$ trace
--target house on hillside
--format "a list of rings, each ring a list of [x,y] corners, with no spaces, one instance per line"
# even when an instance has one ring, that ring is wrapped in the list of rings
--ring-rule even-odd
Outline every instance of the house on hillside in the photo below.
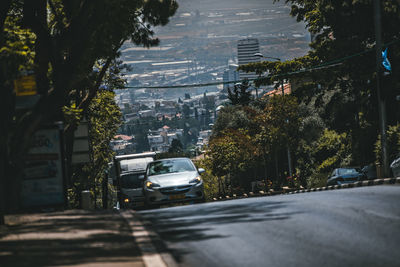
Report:
[[[149,143],[150,149],[151,151],[160,152],[167,152],[171,145],[173,140],[175,139],[179,139],[183,134],[183,129],[172,129],[166,125],[156,131],[150,131],[148,135],[147,136]]]
[[[113,151],[118,155],[130,154],[135,152],[136,144],[135,140],[133,136],[121,135],[116,135],[110,143],[110,146]]]

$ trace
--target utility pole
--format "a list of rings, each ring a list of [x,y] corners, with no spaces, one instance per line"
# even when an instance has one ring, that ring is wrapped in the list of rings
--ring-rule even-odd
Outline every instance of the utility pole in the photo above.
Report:
[[[290,151],[289,144],[287,144],[287,148],[288,166],[289,176],[291,177],[293,173],[292,168],[291,155]],[[264,58],[268,58],[276,60],[280,62],[281,62],[281,59],[279,58],[273,57],[269,57],[262,55],[264,54],[259,53],[255,53],[254,56]],[[282,78],[281,82],[281,86],[282,96],[284,96],[284,79]],[[256,92],[257,94],[257,91]]]
[[[383,94],[381,87],[382,60],[382,43],[381,20],[381,0],[374,0],[375,26],[376,48],[376,83],[378,100],[379,122],[380,129],[381,135],[381,154],[383,166],[383,172],[382,174],[385,178],[389,176],[389,163],[387,147],[387,139],[386,130],[387,126],[386,117],[386,107],[385,94]]]

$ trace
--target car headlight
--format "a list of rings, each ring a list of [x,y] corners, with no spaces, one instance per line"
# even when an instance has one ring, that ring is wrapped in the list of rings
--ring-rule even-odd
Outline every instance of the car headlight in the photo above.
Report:
[[[156,187],[160,187],[160,185],[156,183],[150,182],[152,181],[147,181],[146,183],[146,187],[151,189]]]
[[[201,178],[202,177],[198,176],[197,177],[190,181],[189,183],[196,184],[200,183],[201,182]]]

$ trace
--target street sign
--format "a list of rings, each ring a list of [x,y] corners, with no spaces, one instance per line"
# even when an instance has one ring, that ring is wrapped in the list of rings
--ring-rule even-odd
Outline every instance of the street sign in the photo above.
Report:
[[[74,134],[74,141],[72,158],[72,162],[73,164],[78,163],[85,163],[90,162],[90,154],[89,137],[88,122],[86,121],[82,121],[78,126]]]
[[[15,80],[14,81],[14,87],[16,94],[16,96],[27,96],[36,95],[37,93],[37,89],[35,77],[34,75],[26,75],[28,76],[23,76]]]

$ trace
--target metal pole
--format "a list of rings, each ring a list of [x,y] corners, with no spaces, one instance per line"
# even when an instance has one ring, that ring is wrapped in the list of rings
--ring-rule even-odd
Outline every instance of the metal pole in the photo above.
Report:
[[[288,162],[289,168],[289,175],[291,178],[293,174],[292,171],[291,155],[290,149],[288,144],[287,149]]]
[[[389,166],[387,146],[387,141],[386,130],[387,126],[386,117],[386,107],[385,98],[380,87],[380,80],[382,69],[381,63],[382,61],[382,48],[381,17],[381,0],[374,0],[375,25],[376,45],[376,71],[377,73],[376,82],[378,101],[379,121],[381,136],[381,151],[383,167],[383,176],[388,178],[389,174]]]
[[[291,178],[292,174],[292,171],[291,156],[289,145],[288,143],[287,146],[287,151],[288,163],[288,167],[289,175]],[[282,78],[282,96],[284,96],[284,83]]]

